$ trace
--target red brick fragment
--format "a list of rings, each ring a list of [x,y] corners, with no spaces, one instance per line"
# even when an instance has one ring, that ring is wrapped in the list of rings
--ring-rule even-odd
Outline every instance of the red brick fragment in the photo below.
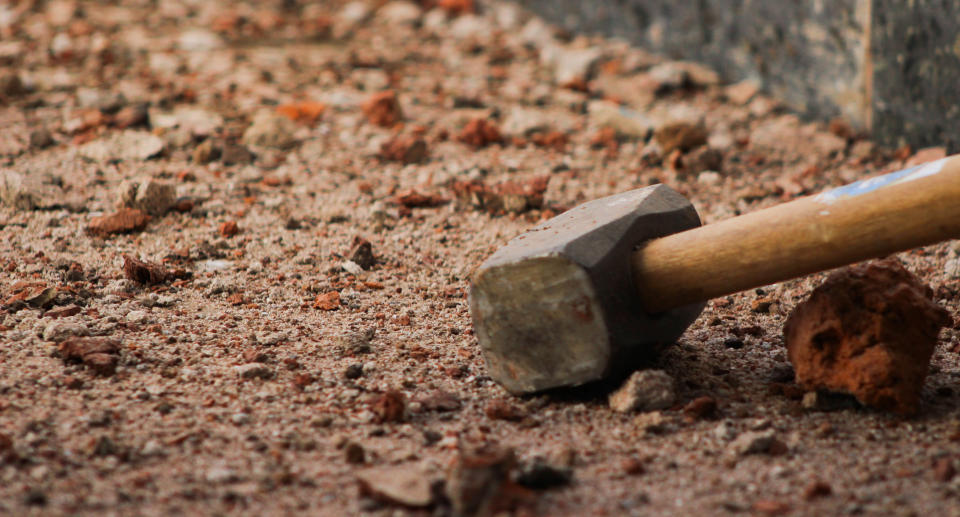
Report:
[[[427,146],[426,142],[422,137],[409,135],[401,135],[384,142],[381,146],[379,155],[381,159],[391,161],[397,161],[404,164],[419,163],[426,159],[427,155]]]
[[[404,420],[406,412],[406,396],[401,392],[394,390],[390,390],[377,397],[372,406],[372,411],[376,414],[378,423],[400,422]]]
[[[824,389],[851,394],[864,404],[906,415],[916,413],[921,390],[941,327],[950,322],[948,312],[931,300],[932,290],[895,261],[889,259],[850,267],[833,274],[792,312],[785,325],[784,334],[790,360],[793,364],[798,384],[808,390]]]
[[[482,118],[477,118],[470,121],[457,136],[456,139],[461,142],[472,146],[476,148],[480,148],[495,143],[499,143],[503,141],[502,135],[499,129],[494,123]]]
[[[318,295],[315,300],[313,307],[320,310],[329,311],[338,309],[341,305],[339,292],[335,291],[330,291],[330,292]]]
[[[119,359],[120,343],[114,339],[103,337],[75,337],[66,340],[59,344],[58,348],[64,361],[75,362],[81,362],[98,374],[106,376],[112,375]]]
[[[113,214],[97,217],[91,220],[86,229],[86,233],[93,236],[104,237],[116,234],[130,233],[144,230],[151,217],[141,210],[129,208],[124,208]]]
[[[403,114],[395,91],[391,90],[386,90],[373,95],[366,101],[362,104],[362,110],[370,123],[384,127],[392,127],[403,119]]]
[[[219,226],[219,232],[222,236],[227,237],[233,236],[240,232],[238,224],[234,221],[226,221]]]

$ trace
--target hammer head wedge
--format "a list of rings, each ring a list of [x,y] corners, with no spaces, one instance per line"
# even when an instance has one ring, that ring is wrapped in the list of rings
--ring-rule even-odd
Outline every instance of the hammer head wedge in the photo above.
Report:
[[[578,206],[539,225],[517,237],[484,262],[475,272],[469,294],[474,328],[491,377],[513,394],[531,393],[558,387],[575,386],[634,369],[665,345],[674,342],[701,312],[704,304],[683,307],[655,315],[644,313],[631,274],[631,253],[641,242],[701,225],[695,209],[683,196],[661,184],[595,200]]]

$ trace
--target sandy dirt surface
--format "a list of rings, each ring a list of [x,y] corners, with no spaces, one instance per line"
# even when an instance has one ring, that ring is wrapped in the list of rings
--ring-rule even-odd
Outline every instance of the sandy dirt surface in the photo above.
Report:
[[[817,275],[711,301],[698,321],[650,367],[667,371],[677,387],[672,405],[656,412],[619,413],[607,406],[609,385],[518,399],[489,379],[474,335],[466,296],[471,270],[516,234],[580,201],[665,182],[690,198],[707,224],[944,154],[942,150],[881,149],[842,122],[805,122],[747,84],[723,85],[711,70],[649,54],[620,42],[563,34],[507,4],[462,2],[384,3],[20,0],[0,5],[0,497],[0,515],[448,515],[467,504],[446,493],[472,468],[491,464],[519,482],[503,512],[521,515],[958,515],[960,445],[958,335],[951,322],[941,333],[916,416],[904,418],[837,399],[804,405],[782,342],[783,322],[824,276]],[[958,246],[947,243],[897,255],[898,261],[928,284],[953,321],[957,316]],[[460,451],[486,445],[513,448],[516,466],[494,453],[465,461]]]

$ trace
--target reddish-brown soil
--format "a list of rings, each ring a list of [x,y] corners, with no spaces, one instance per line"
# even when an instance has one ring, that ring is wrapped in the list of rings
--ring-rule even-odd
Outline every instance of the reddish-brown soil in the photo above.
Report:
[[[449,515],[452,508],[506,509],[520,515],[955,515],[960,455],[960,334],[951,326],[941,331],[913,418],[848,404],[833,411],[804,408],[782,338],[785,316],[823,280],[823,274],[713,300],[690,330],[652,365],[676,380],[676,405],[653,413],[617,413],[608,407],[609,386],[514,398],[488,378],[471,326],[465,293],[472,270],[499,247],[541,220],[580,202],[660,182],[688,195],[707,224],[885,171],[944,152],[879,148],[843,123],[805,122],[771,98],[720,83],[710,70],[670,61],[616,41],[565,34],[499,1],[365,2],[126,0],[99,2],[20,0],[0,7],[0,515]],[[933,300],[958,318],[958,246],[946,242],[894,257],[933,290]],[[175,199],[142,199],[143,206],[174,208],[158,215],[115,218],[123,182],[145,177],[175,187]],[[408,133],[423,139],[429,152],[420,161],[383,159],[384,142]],[[179,274],[166,279],[150,266],[124,268],[125,255]],[[363,107],[377,96],[393,99],[400,110]],[[76,348],[77,343],[115,343],[115,348]]]

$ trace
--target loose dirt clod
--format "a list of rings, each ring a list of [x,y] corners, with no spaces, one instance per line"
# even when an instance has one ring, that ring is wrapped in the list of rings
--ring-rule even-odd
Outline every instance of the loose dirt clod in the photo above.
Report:
[[[784,334],[790,360],[794,366],[798,383],[806,389],[824,389],[852,394],[863,404],[904,414],[916,413],[921,389],[940,329],[950,321],[947,312],[931,300],[932,290],[892,259],[850,267],[833,274],[793,311],[785,325]]]
[[[58,347],[64,361],[81,362],[99,375],[108,376],[114,373],[119,358],[120,342],[114,339],[102,337],[74,337],[61,342]]]

